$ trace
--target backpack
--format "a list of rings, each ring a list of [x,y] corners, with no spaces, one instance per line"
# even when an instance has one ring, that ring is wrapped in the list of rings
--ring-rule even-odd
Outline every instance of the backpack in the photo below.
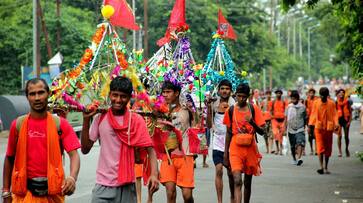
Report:
[[[62,131],[60,125],[61,120],[59,116],[55,115],[52,114],[52,117],[55,122],[57,129],[57,130],[59,137],[62,135]],[[16,120],[16,129],[19,134],[20,130],[20,129],[23,123],[25,118],[28,115],[23,115],[19,117]],[[60,140],[59,138],[59,142],[62,156],[64,153],[64,148],[62,142],[61,138]],[[17,137],[16,139],[16,144],[17,142]]]
[[[247,105],[249,109],[250,113],[251,111],[253,123],[256,123],[254,122],[255,120],[255,111],[253,105],[251,103],[247,103]],[[232,123],[233,123],[233,119],[234,105],[233,105],[229,108],[228,112],[231,123]],[[255,130],[258,134],[263,135],[265,134],[265,131],[257,126],[258,125],[254,126],[253,124],[253,126]],[[256,141],[258,144],[258,141],[256,133],[255,134]],[[232,128],[232,124],[231,125]]]

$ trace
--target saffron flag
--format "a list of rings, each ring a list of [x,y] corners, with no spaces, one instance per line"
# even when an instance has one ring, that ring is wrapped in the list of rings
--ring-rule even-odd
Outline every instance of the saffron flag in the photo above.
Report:
[[[110,20],[112,25],[132,30],[138,30],[140,29],[138,25],[137,25],[135,21],[135,17],[131,8],[126,1],[127,0],[105,0],[103,5],[111,5],[115,10],[115,12],[113,16],[111,16]]]
[[[232,26],[226,19],[223,15],[221,9],[219,9],[218,14],[218,31],[223,33],[222,37],[227,38],[234,40],[237,40],[237,36]]]
[[[176,0],[172,11],[170,17],[168,24],[168,27],[166,31],[165,36],[157,41],[157,45],[160,46],[162,46],[167,43],[170,42],[171,35],[171,31],[172,32],[180,28],[184,29],[188,29],[188,25],[186,24],[185,5],[185,0]]]

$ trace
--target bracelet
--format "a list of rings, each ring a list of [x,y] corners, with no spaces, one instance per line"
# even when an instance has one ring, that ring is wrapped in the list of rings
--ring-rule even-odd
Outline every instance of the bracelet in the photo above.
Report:
[[[76,183],[76,181],[74,177],[70,176],[66,177],[69,178],[75,183]]]
[[[10,197],[11,197],[12,193],[9,191],[4,191],[6,192],[2,192],[2,198],[5,198],[3,199]]]

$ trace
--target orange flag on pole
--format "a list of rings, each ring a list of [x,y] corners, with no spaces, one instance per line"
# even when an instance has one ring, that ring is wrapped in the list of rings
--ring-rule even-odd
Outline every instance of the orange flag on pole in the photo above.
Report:
[[[131,8],[126,1],[127,0],[105,0],[103,5],[108,5],[112,6],[115,10],[115,12],[111,18],[110,19],[112,25],[132,30],[138,30],[140,29],[138,25],[137,25],[135,21],[135,17]]]
[[[220,32],[224,34],[222,35],[224,38],[228,38],[233,40],[237,40],[237,36],[232,26],[226,19],[223,15],[221,9],[219,9],[218,14],[218,32]]]
[[[186,30],[188,29],[188,25],[186,24],[185,5],[185,0],[176,0],[172,11],[170,17],[168,24],[168,28],[167,29],[164,37],[158,40],[157,44],[158,46],[162,46],[170,41],[171,36],[171,32],[172,32],[178,29]]]

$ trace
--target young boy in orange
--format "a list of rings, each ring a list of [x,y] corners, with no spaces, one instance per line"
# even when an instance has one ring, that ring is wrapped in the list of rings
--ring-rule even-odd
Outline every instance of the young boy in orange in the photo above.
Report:
[[[337,141],[339,153],[338,157],[342,157],[342,149],[341,145],[342,137],[342,131],[344,131],[344,135],[346,147],[345,149],[346,155],[348,158],[350,156],[349,145],[349,131],[350,125],[352,118],[352,110],[347,98],[345,98],[345,90],[340,88],[337,92],[337,97],[336,106],[338,115],[338,119],[339,127],[337,134],[338,136]]]
[[[316,100],[314,103],[311,115],[309,122],[309,125],[315,125],[315,132],[317,148],[318,158],[319,156],[320,168],[316,171],[320,174],[330,174],[328,167],[329,159],[331,155],[332,151],[333,131],[338,128],[338,121],[336,111],[336,107],[335,102],[328,98],[329,94],[328,88],[322,87],[319,92],[321,98]]]
[[[275,153],[276,155],[278,154],[282,155],[282,143],[283,137],[285,130],[284,121],[285,123],[285,110],[287,105],[285,101],[282,100],[282,94],[283,94],[282,90],[279,89],[275,91],[276,97],[276,98],[272,103],[271,111],[272,119],[272,129],[274,137],[276,143],[276,147],[277,149]]]
[[[191,127],[193,123],[192,113],[189,107],[182,107],[179,101],[179,97],[181,92],[181,86],[173,83],[169,81],[165,81],[162,87],[162,95],[165,99],[166,103],[170,106],[170,108],[172,119],[172,125],[183,133],[183,137],[181,145],[182,145],[181,149],[179,148],[175,149],[171,154],[171,164],[165,156],[161,162],[160,171],[160,182],[165,186],[167,195],[167,203],[176,203],[176,186],[179,186],[181,188],[184,202],[194,202],[193,196],[192,192],[194,188],[194,163],[193,154],[189,152],[189,141],[186,133],[187,129]]]
[[[242,183],[244,186],[244,203],[250,202],[252,178],[253,175],[257,176],[261,174],[260,162],[262,157],[258,150],[255,138],[255,133],[257,128],[264,127],[265,121],[262,113],[258,106],[248,103],[247,100],[250,95],[250,87],[246,84],[240,84],[236,90],[236,94],[237,104],[229,108],[226,112],[224,118],[224,123],[227,127],[224,159],[224,163],[226,166],[231,168],[234,179],[234,191],[235,203],[239,203],[242,202]],[[242,173],[245,173],[244,180],[242,182]]]
[[[311,88],[308,92],[308,97],[305,103],[307,114],[307,119],[308,123],[309,123],[311,112],[312,114],[313,103],[314,105],[315,100],[319,99],[317,98],[319,97],[315,96],[315,89]],[[314,126],[312,125],[308,125],[308,140],[310,145],[310,149],[311,149],[310,155],[314,155],[314,150],[316,147],[316,145],[314,149],[314,142],[315,137],[314,132]]]

